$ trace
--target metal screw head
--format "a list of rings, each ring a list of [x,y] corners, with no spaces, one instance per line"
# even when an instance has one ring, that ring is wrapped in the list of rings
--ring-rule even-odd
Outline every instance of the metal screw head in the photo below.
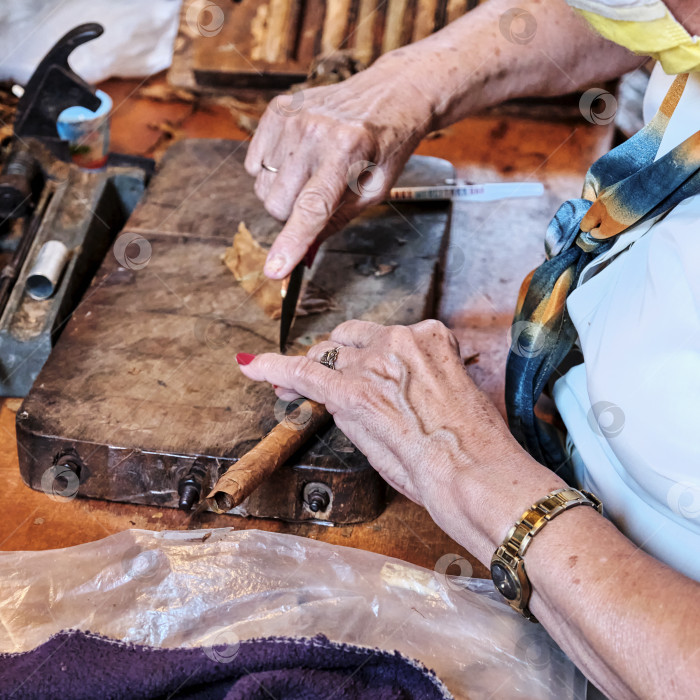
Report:
[[[181,483],[179,487],[179,496],[178,509],[185,511],[190,511],[194,505],[198,502],[200,494],[200,490],[198,486],[192,483]]]
[[[326,493],[318,492],[313,492],[309,497],[309,508],[314,512],[322,511],[326,509],[328,505],[329,501],[329,497]]]
[[[332,493],[327,485],[320,483],[310,483],[305,486],[303,496],[304,502],[313,513],[324,512],[330,507]]]

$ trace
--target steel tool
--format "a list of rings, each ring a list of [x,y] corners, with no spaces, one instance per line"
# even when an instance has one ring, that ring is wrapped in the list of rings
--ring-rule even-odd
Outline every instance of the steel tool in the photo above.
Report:
[[[424,186],[398,186],[390,189],[388,202],[409,201],[413,202],[450,201],[486,202],[509,198],[530,197],[541,196],[544,192],[544,184],[537,182],[518,182],[471,184],[458,179],[448,179],[441,183]],[[288,283],[283,289],[283,299],[280,323],[280,352],[284,353],[296,311],[305,268],[310,266],[308,254],[293,270],[288,278]]]

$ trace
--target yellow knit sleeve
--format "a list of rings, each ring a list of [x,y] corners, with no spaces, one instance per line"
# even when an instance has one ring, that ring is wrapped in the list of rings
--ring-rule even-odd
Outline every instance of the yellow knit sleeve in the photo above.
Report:
[[[637,54],[650,56],[659,61],[667,74],[678,74],[700,70],[700,42],[697,37],[692,37],[681,24],[676,21],[668,11],[664,17],[647,21],[631,21],[610,19],[585,10],[576,9],[596,31],[604,37],[627,48]]]

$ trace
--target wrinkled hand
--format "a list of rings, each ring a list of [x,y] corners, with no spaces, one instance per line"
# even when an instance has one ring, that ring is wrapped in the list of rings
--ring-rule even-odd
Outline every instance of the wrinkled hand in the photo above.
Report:
[[[272,354],[261,354],[240,370],[253,380],[265,380],[277,386],[277,396],[290,401],[300,395],[325,404],[338,426],[367,457],[369,461],[393,487],[435,514],[443,505],[451,484],[460,471],[476,475],[519,449],[496,408],[474,384],[465,371],[454,335],[440,322],[430,320],[407,327],[400,326],[386,327],[362,321],[348,321],[334,330],[329,340],[312,347],[306,356],[289,357]],[[338,346],[339,352],[333,371],[318,362],[324,352]]]
[[[314,88],[275,98],[264,113],[246,156],[245,167],[256,178],[255,191],[269,213],[286,224],[271,248],[265,268],[265,275],[277,279],[286,277],[316,241],[320,242],[341,228],[364,208],[382,200],[401,171],[407,159],[430,127],[430,107],[424,95],[380,60],[370,68],[337,85]],[[263,163],[279,170],[275,174],[261,167]]]

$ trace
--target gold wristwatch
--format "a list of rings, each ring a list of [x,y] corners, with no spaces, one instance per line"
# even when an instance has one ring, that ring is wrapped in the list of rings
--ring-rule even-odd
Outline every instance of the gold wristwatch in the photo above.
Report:
[[[604,510],[601,501],[592,493],[572,488],[563,488],[554,491],[532,505],[509,531],[502,545],[497,549],[492,558],[490,569],[495,587],[505,598],[509,605],[529,620],[537,621],[527,607],[531,596],[531,586],[525,570],[523,557],[532,539],[543,528],[545,524],[565,510],[580,505],[593,506],[600,514]]]

